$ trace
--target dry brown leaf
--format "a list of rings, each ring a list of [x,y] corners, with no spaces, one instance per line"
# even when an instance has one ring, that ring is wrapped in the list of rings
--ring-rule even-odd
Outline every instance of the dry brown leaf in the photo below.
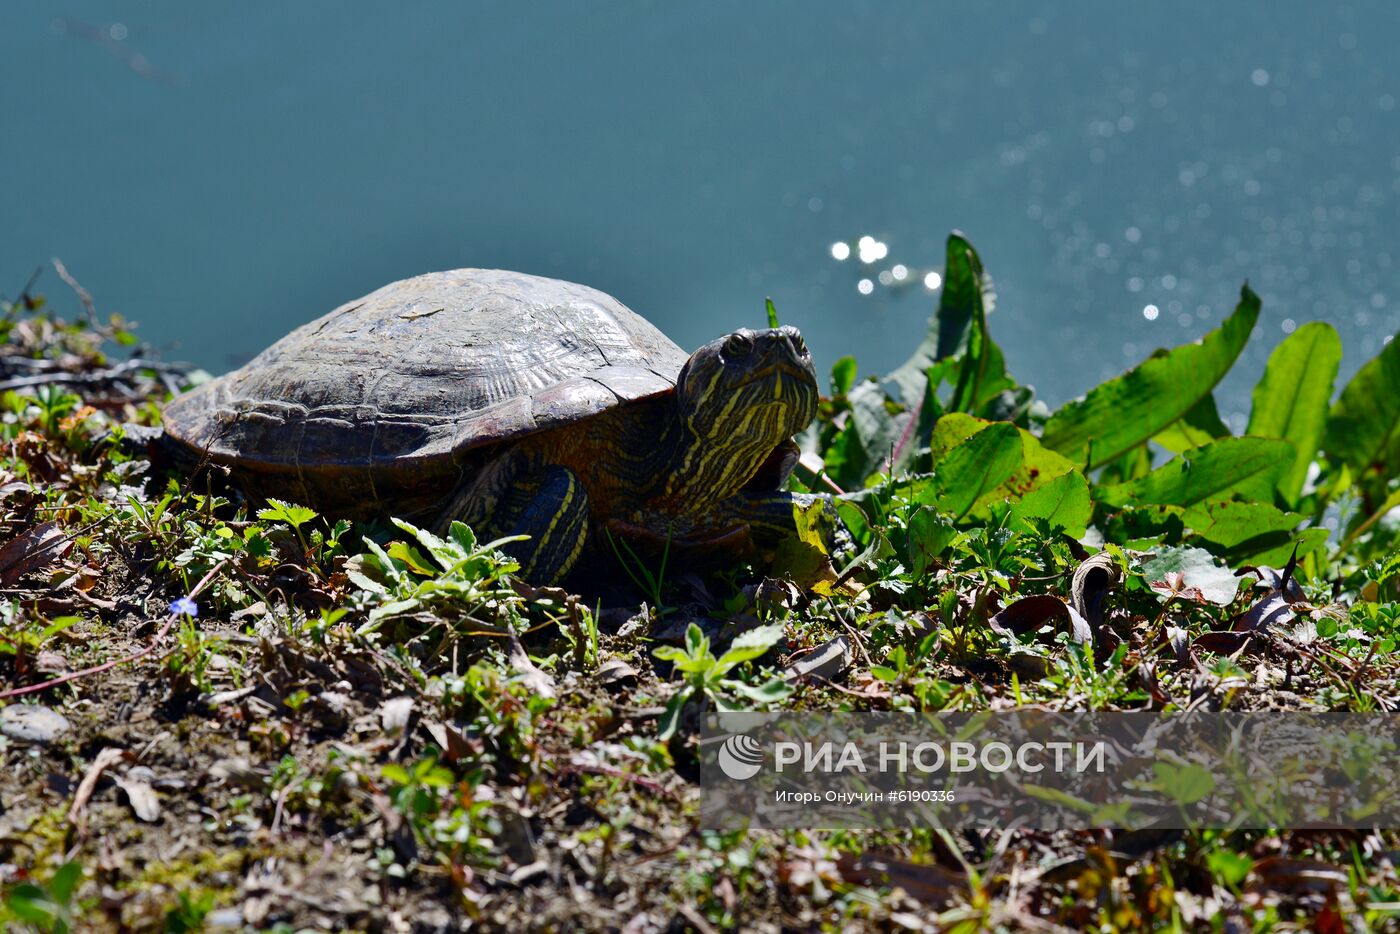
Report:
[[[49,521],[41,524],[21,534],[0,548],[0,585],[7,587],[13,586],[23,575],[46,566],[66,556],[73,546],[73,539],[62,531],[56,522]]]

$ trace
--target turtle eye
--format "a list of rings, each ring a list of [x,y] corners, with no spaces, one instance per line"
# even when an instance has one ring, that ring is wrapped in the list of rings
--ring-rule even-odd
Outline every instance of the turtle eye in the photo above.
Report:
[[[754,342],[752,336],[745,332],[740,331],[732,334],[725,340],[724,351],[726,356],[737,357],[745,357],[754,350]]]

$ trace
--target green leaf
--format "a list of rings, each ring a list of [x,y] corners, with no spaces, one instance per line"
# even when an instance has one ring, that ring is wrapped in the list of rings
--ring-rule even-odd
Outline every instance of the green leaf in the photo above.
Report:
[[[1172,544],[1178,543],[1184,531],[1183,508],[1176,506],[1144,506],[1122,508],[1109,516],[1103,530],[1106,541],[1140,550],[1155,548],[1165,543]]]
[[[837,396],[846,395],[855,384],[858,372],[858,365],[855,357],[848,355],[840,358],[833,364],[831,375],[832,395]]]
[[[269,497],[270,508],[262,509],[257,513],[257,517],[264,521],[283,521],[296,528],[318,517],[318,513],[309,508]]]
[[[996,488],[1013,475],[1024,463],[1022,439],[1019,430],[1010,423],[996,423],[973,435],[953,448],[935,464],[934,495],[938,509],[959,518],[965,516],[985,493]]]
[[[823,500],[813,497],[795,500],[792,509],[794,534],[785,536],[773,555],[770,573],[774,576],[786,577],[804,591],[810,590],[821,582],[832,582],[837,577],[829,559],[830,545],[835,536],[835,511]]]
[[[1152,764],[1156,779],[1151,786],[1181,805],[1194,804],[1209,795],[1216,787],[1215,777],[1206,768],[1194,763],[1179,765],[1169,762],[1162,761]]]
[[[990,518],[992,506],[1001,504],[1009,500],[1018,500],[1031,492],[1074,469],[1073,463],[1059,454],[1044,447],[1038,438],[1022,428],[1020,434],[1023,457],[1021,465],[1006,479],[980,496],[968,515],[975,518]],[[992,422],[961,413],[951,413],[939,419],[930,435],[929,459],[935,464],[960,443],[993,425],[1005,423]]]
[[[687,683],[677,691],[666,705],[663,713],[658,722],[658,739],[662,741],[669,740],[675,733],[679,725],[681,712],[693,693],[693,687]]]
[[[884,464],[898,442],[904,423],[892,414],[889,401],[883,388],[875,380],[867,380],[857,384],[846,396],[851,408],[849,422],[824,456],[827,472],[837,484],[848,490],[863,487],[868,477],[883,470]]]
[[[1269,533],[1281,532],[1290,533],[1301,523],[1304,517],[1298,513],[1284,512],[1269,504],[1257,502],[1210,502],[1194,505],[1185,512],[1184,521],[1197,537],[1228,551],[1250,540]]]
[[[1195,538],[1207,544],[1234,565],[1247,564],[1277,567],[1287,563],[1296,546],[1298,556],[1302,558],[1326,544],[1330,533],[1325,529],[1318,528],[1295,531],[1305,517],[1297,513],[1285,512],[1265,503],[1247,502],[1200,503],[1185,511],[1185,522],[1192,528]]]
[[[456,546],[464,553],[473,553],[477,548],[477,539],[473,531],[465,524],[454,519],[449,526],[449,537]]]
[[[1072,470],[1033,490],[1015,504],[1010,515],[1014,526],[1029,528],[1030,519],[1043,519],[1052,527],[1075,539],[1084,537],[1092,511],[1088,482],[1080,472]]]
[[[1207,394],[1202,400],[1175,423],[1152,439],[1173,453],[1179,453],[1231,434],[1220,418],[1213,394]]]
[[[1156,353],[1133,370],[1106,382],[1057,410],[1046,423],[1042,443],[1090,469],[1110,462],[1175,423],[1201,402],[1228,372],[1248,340],[1260,312],[1259,298],[1245,285],[1238,306],[1225,322],[1198,342]]]
[[[1400,341],[1392,339],[1375,358],[1363,366],[1343,390],[1329,417],[1323,446],[1329,455],[1351,466],[1368,496],[1375,501],[1384,498],[1386,482],[1400,471]]]
[[[1247,855],[1235,852],[1224,847],[1209,852],[1205,858],[1211,873],[1231,887],[1238,887],[1247,877],[1255,862]]]
[[[1226,501],[1236,496],[1266,502],[1271,501],[1278,476],[1293,462],[1294,449],[1291,443],[1277,439],[1244,437],[1223,439],[1188,451],[1143,477],[1130,482],[1096,489],[1095,495],[1100,501],[1117,506],[1149,504],[1188,506],[1208,500]]]
[[[699,653],[690,653],[683,649],[673,646],[660,646],[653,650],[653,655],[659,659],[672,662],[675,670],[686,674],[711,671],[715,668],[715,659],[706,651]]]
[[[985,334],[985,314],[994,303],[994,289],[975,250],[961,233],[955,232],[948,236],[943,286],[938,308],[925,338],[907,361],[890,374],[889,379],[899,387],[902,399],[909,405],[922,398],[929,368],[941,360],[956,356],[965,356],[963,370],[966,378],[959,377],[960,389],[954,394],[960,398],[975,398],[980,369],[986,362],[985,355],[975,346]]]
[[[907,536],[905,560],[915,578],[921,578],[937,558],[946,550],[958,533],[948,518],[926,506],[920,506],[909,516],[906,532]]]
[[[775,678],[759,686],[751,686],[739,681],[727,681],[723,683],[725,687],[753,701],[766,704],[779,702],[792,694],[793,690],[792,686],[780,678]]]
[[[72,896],[83,876],[82,864],[75,862],[68,862],[56,870],[48,886],[50,892],[60,905],[65,905],[69,903]]]
[[[719,658],[716,668],[716,675],[721,676],[738,664],[760,657],[785,638],[785,627],[781,622],[751,629],[735,638],[726,652]]]
[[[698,657],[709,653],[710,641],[701,628],[696,623],[692,622],[688,625],[685,635],[685,650],[693,657]]]
[[[770,297],[765,300],[767,319],[769,328],[775,329],[779,327],[779,320],[774,303]]]
[[[414,572],[427,577],[437,576],[438,572],[418,549],[406,543],[399,541],[391,542],[387,549],[389,555],[405,564]]]
[[[1291,506],[1298,503],[1310,464],[1316,456],[1326,431],[1329,404],[1342,353],[1341,341],[1332,325],[1324,322],[1313,322],[1304,325],[1282,342],[1270,356],[1264,375],[1254,390],[1248,434],[1285,439],[1293,443],[1296,453],[1293,461],[1278,480],[1278,491]]]

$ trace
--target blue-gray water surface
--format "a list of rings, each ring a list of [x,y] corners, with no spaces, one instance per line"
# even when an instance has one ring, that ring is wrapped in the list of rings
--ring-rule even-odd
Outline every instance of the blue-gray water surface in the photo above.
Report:
[[[1222,395],[1222,411],[1241,426],[1252,382],[1274,344],[1303,320],[1328,319],[1342,331],[1350,373],[1400,325],[1400,63],[1400,4],[984,4],[836,2],[573,3],[235,4],[69,0],[64,5],[8,4],[0,11],[4,169],[0,192],[0,294],[15,296],[35,267],[58,255],[105,310],[128,313],[164,354],[218,371],[239,363],[291,328],[385,282],[428,270],[470,265],[504,267],[581,281],[615,294],[688,348],[735,326],[761,324],[765,296],[806,332],[822,366],[853,352],[867,373],[898,365],[921,336],[948,229],[962,228],[979,248],[999,287],[992,327],[1015,373],[1055,404],[1162,347],[1198,337],[1227,314],[1246,278],[1266,301],[1256,338]],[[41,290],[77,307],[50,269]]]

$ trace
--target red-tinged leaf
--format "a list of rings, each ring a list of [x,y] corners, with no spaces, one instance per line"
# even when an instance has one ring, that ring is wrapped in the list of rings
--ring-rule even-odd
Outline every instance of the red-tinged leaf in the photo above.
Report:
[[[30,529],[0,548],[0,585],[7,587],[12,586],[25,574],[44,567],[66,556],[73,546],[73,539],[62,532],[56,522],[49,521]]]

